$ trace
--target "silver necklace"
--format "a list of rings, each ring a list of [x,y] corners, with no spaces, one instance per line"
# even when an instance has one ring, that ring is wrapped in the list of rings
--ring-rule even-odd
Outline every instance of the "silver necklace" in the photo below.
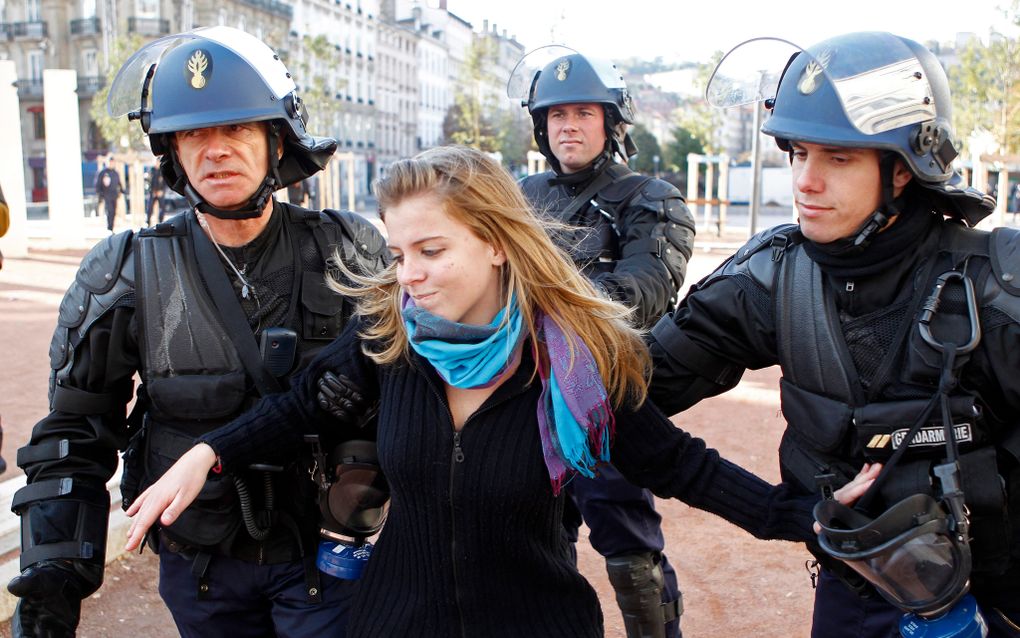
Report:
[[[242,285],[241,292],[242,299],[247,299],[252,296],[257,305],[258,301],[254,286],[249,283],[244,276],[247,267],[247,263],[239,270],[222,249],[218,243],[204,215],[196,209],[195,213],[201,227],[205,230],[217,251],[226,264],[228,265]]]

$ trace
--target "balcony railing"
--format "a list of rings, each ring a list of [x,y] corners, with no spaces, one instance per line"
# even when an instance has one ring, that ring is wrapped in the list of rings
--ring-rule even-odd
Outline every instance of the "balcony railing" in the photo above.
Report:
[[[10,33],[13,38],[34,39],[41,39],[48,36],[48,30],[47,23],[43,21],[31,21],[29,22],[17,22],[11,23]]]
[[[89,17],[91,18],[74,19],[70,21],[70,31],[71,35],[95,35],[101,33],[101,27],[99,17]]]
[[[15,82],[19,97],[22,99],[29,98],[41,98],[43,95],[43,79],[20,79]]]
[[[97,91],[105,86],[105,77],[101,76],[78,76],[78,84],[77,91],[79,96],[85,97],[94,95]]]
[[[169,34],[170,30],[169,20],[158,18],[152,18],[133,16],[128,16],[128,31],[131,33],[136,33],[140,35],[164,35]]]
[[[278,0],[239,0],[244,4],[272,13],[282,16],[288,19],[292,19],[293,15],[293,8],[292,4]]]
[[[9,23],[0,23],[0,40],[6,40],[10,38],[12,29],[12,25]]]

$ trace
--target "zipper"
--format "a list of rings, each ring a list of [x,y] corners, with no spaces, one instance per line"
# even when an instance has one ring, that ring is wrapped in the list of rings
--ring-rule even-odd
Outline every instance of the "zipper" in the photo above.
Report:
[[[426,370],[416,360],[413,365],[423,377],[430,390],[441,404],[445,407],[449,425],[453,431],[453,445],[451,453],[449,485],[448,489],[451,525],[450,542],[452,557],[452,564],[454,587],[454,598],[460,625],[460,634],[463,638],[467,638],[466,624],[464,620],[463,607],[460,592],[458,573],[456,526],[456,513],[454,505],[454,490],[457,465],[463,463],[466,457],[461,446],[462,432],[478,415],[488,411],[522,394],[527,390],[528,386],[523,387],[495,403],[479,409],[469,416],[460,430],[455,429],[452,413],[444,394],[439,391]]]

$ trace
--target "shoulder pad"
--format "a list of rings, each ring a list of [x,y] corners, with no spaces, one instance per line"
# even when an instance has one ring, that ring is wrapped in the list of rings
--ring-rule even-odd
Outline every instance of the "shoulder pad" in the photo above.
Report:
[[[65,294],[58,311],[57,327],[50,345],[50,362],[53,369],[58,370],[65,365],[69,357],[72,330],[83,336],[92,324],[127,295],[134,292],[134,262],[130,248],[133,234],[130,230],[103,240],[84,257],[75,280]]]
[[[611,204],[618,204],[628,199],[644,185],[649,182],[655,179],[629,171],[625,173],[619,170],[619,176],[615,178],[613,182],[601,189],[598,193],[599,198]]]
[[[89,292],[99,294],[107,292],[113,285],[133,235],[132,231],[124,231],[105,239],[95,246],[82,260],[75,281]]]
[[[1006,227],[999,227],[992,231],[990,251],[990,258],[992,269],[999,284],[1003,290],[1013,296],[1020,296],[1020,230]]]
[[[777,236],[782,236],[789,239],[790,235],[800,227],[796,224],[791,223],[789,224],[781,224],[761,231],[754,236],[743,246],[735,253],[734,258],[737,263],[742,263],[748,260],[756,253],[768,247],[772,246],[773,242]]]
[[[385,240],[376,226],[359,214],[348,211],[343,211],[331,209],[325,209],[320,212],[319,217],[326,227],[333,225],[340,227],[347,242],[354,247],[363,258],[373,261],[385,257]]]
[[[661,201],[669,199],[684,199],[678,188],[662,179],[651,179],[645,183],[642,189],[642,196],[649,201]]]
[[[703,285],[720,278],[744,274],[750,277],[770,291],[773,286],[773,281],[779,259],[783,253],[795,241],[790,237],[799,227],[795,224],[782,224],[760,232],[753,237],[721,266],[704,280]],[[771,253],[765,249],[772,248]]]
[[[545,172],[529,175],[522,178],[517,182],[529,201],[536,202],[539,197],[549,191],[548,180],[552,179],[554,175],[552,171],[545,171]]]

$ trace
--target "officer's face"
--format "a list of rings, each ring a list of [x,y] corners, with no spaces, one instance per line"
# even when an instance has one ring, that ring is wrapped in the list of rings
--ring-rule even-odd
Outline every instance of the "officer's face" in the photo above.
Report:
[[[799,217],[800,229],[806,238],[817,243],[827,243],[854,235],[881,203],[881,180],[879,166],[879,151],[872,149],[858,149],[826,146],[794,141],[792,157],[793,192]],[[898,196],[912,176],[902,163],[897,162],[893,177],[894,195]]]
[[[547,129],[550,146],[554,155],[560,163],[562,172],[567,174],[579,171],[587,167],[604,149],[606,142],[606,135],[604,127],[604,112],[601,105],[590,103],[553,106],[549,108],[547,118]]]
[[[450,321],[479,325],[488,324],[502,307],[500,279],[500,267],[506,260],[503,253],[480,238],[465,225],[449,215],[439,197],[429,192],[407,198],[386,210],[383,217],[387,233],[388,246],[397,264],[397,281],[412,298],[417,306]]]
[[[232,210],[241,207],[252,196],[268,173],[268,146],[266,125],[260,121],[176,132],[175,147],[182,166],[190,183],[207,202],[221,209]]]

